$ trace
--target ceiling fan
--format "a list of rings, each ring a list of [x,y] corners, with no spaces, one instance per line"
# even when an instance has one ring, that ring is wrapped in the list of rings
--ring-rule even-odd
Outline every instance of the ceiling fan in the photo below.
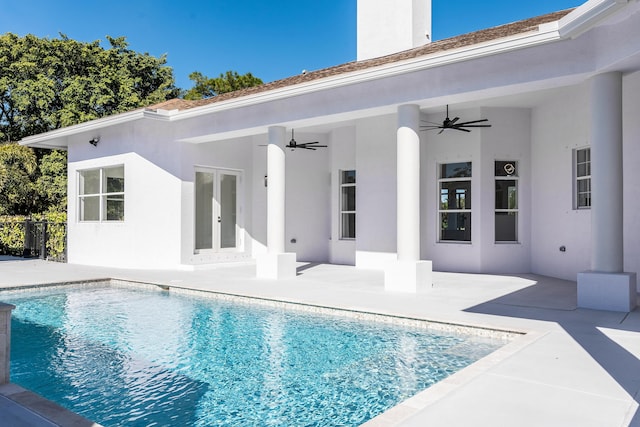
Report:
[[[286,145],[287,148],[291,148],[293,150],[297,148],[311,150],[316,150],[316,148],[325,148],[328,146],[326,145],[316,145],[320,143],[317,141],[313,142],[301,143],[297,143],[295,139],[294,138],[294,131],[292,128],[292,137],[288,145]]]
[[[474,128],[491,127],[491,124],[479,124],[477,123],[488,122],[488,119],[482,119],[464,122],[457,122],[461,119],[458,116],[453,119],[449,119],[449,109],[447,104],[446,109],[446,117],[442,124],[430,122],[425,122],[430,124],[428,125],[420,126],[421,130],[431,130],[440,129],[440,132],[437,133],[440,134],[446,129],[453,129],[465,132],[470,132],[469,128]]]

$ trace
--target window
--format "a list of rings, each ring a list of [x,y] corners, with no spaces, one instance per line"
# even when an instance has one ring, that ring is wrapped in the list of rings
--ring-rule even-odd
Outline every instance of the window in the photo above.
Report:
[[[356,235],[356,171],[353,170],[340,171],[340,235],[341,239],[355,239]]]
[[[112,167],[79,171],[79,221],[124,221],[124,166]]]
[[[591,176],[590,153],[590,148],[585,148],[576,150],[574,155],[575,161],[575,194],[574,201],[576,209],[587,209],[591,207]]]
[[[495,242],[518,242],[518,167],[516,161],[495,161]]]
[[[439,193],[440,241],[456,241],[471,242],[471,186],[472,166],[471,162],[440,164],[439,189]]]

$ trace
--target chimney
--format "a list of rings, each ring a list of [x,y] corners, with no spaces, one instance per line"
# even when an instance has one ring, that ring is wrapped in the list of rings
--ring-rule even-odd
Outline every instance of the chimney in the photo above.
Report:
[[[431,0],[357,0],[357,61],[383,56],[421,46],[430,42],[431,36]]]

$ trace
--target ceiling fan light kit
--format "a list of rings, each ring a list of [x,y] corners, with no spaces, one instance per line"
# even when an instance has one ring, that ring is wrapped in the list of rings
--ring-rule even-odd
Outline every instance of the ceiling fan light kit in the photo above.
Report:
[[[429,123],[428,125],[420,126],[420,130],[435,130],[439,129],[441,130],[437,133],[440,134],[446,129],[452,129],[465,132],[470,132],[471,130],[467,128],[486,128],[492,125],[484,122],[488,122],[488,119],[483,119],[475,120],[471,121],[461,122],[459,117],[455,117],[454,119],[449,119],[449,108],[447,104],[446,109],[446,117],[442,123],[437,123],[424,121],[422,122]],[[484,123],[486,124],[479,124]]]

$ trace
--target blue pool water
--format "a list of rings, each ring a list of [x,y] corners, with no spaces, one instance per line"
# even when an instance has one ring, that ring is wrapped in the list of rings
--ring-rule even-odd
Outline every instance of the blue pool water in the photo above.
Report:
[[[357,426],[491,352],[505,344],[503,340],[428,332],[424,329],[397,326],[376,322],[361,322],[334,316],[320,316],[297,311],[223,301],[158,291],[106,286],[0,293],[0,300],[16,305],[12,323],[11,377],[14,382],[106,426]]]

